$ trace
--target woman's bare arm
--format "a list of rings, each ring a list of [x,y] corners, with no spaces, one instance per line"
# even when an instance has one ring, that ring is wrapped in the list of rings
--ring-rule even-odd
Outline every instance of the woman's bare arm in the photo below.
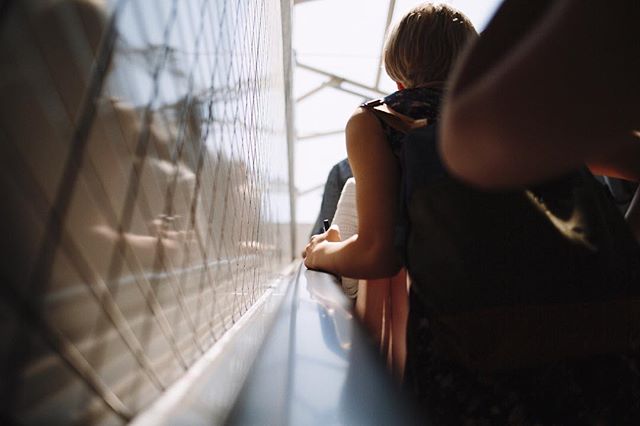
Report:
[[[557,175],[584,163],[597,164],[606,160],[612,174],[628,173],[629,167],[640,170],[640,157],[632,165],[629,158],[618,169],[610,154],[629,142],[633,130],[640,128],[639,100],[640,96],[640,59],[636,45],[640,32],[638,22],[640,3],[617,1],[605,4],[583,0],[566,0],[553,3],[525,36],[518,38],[510,45],[491,48],[509,38],[514,22],[507,16],[495,20],[462,62],[454,77],[445,105],[440,150],[446,164],[454,174],[475,185],[490,188],[512,187],[535,182]],[[526,21],[528,17],[516,13],[518,7],[511,7],[512,19]],[[508,1],[511,5],[520,6],[519,1]]]
[[[349,161],[356,181],[356,201],[358,216],[358,233],[344,241],[330,241],[334,238],[334,231],[314,236],[305,250],[305,265],[312,269],[317,269],[355,278],[376,278],[392,276],[400,269],[400,263],[394,245],[394,237],[398,196],[399,174],[398,165],[378,120],[371,112],[360,108],[351,117],[346,128],[346,138]]]

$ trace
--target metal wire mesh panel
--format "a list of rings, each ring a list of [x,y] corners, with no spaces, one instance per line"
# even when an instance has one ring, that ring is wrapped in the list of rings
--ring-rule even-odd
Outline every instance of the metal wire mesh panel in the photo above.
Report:
[[[291,257],[281,0],[49,0],[3,2],[0,6],[0,192],[4,200],[2,226],[2,280],[0,284],[1,396],[3,418],[26,422],[122,423],[146,406],[177,379],[249,309]]]

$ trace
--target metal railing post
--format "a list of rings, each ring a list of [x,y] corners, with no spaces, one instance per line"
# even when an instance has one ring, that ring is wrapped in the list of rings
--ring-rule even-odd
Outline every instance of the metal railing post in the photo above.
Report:
[[[295,102],[293,98],[293,62],[292,35],[292,16],[293,0],[281,0],[282,30],[284,83],[286,132],[288,160],[289,196],[290,204],[290,223],[291,255],[292,259],[296,258],[297,252],[296,248],[297,234],[296,205],[295,170],[294,154],[295,138],[295,119],[294,112]]]

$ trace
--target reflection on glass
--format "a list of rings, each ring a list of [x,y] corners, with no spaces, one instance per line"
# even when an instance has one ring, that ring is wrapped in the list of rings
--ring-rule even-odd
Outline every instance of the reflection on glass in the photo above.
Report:
[[[280,2],[273,0],[258,8],[232,1],[140,0],[131,1],[67,0],[48,2],[30,0],[9,5],[1,27],[0,115],[2,158],[1,192],[6,195],[6,213],[2,221],[4,274],[9,280],[0,300],[4,337],[13,343],[2,347],[3,370],[10,377],[0,385],[12,416],[28,423],[52,418],[62,422],[125,421],[165,390],[242,316],[267,288],[270,281],[290,259],[288,181],[284,109]]]
[[[323,337],[328,348],[337,354],[346,359],[351,347],[351,340],[353,323],[353,319],[351,301],[345,298],[340,287],[336,286],[327,286],[325,282],[315,273],[311,271],[305,271],[307,280],[307,289],[312,299],[318,302],[320,320]]]

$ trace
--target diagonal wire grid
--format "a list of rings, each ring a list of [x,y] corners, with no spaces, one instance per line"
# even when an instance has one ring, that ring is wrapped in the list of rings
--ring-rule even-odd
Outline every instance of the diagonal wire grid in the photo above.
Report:
[[[46,3],[32,0],[5,5],[0,23],[3,72],[0,76],[2,185],[9,211],[2,227],[12,234],[3,253],[3,289],[0,295],[0,319],[2,323],[2,416],[18,422],[123,423],[147,406],[178,378],[254,304],[289,260],[289,206],[280,0],[114,0],[106,2],[75,0]]]

